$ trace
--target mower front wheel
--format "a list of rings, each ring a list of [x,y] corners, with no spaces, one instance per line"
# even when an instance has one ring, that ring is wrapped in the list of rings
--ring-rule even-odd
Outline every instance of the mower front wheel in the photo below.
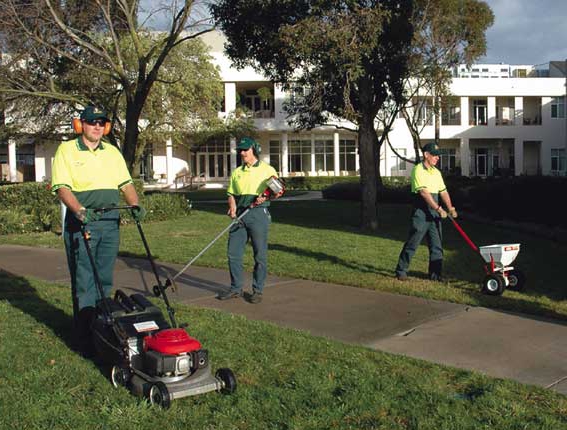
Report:
[[[112,385],[116,388],[122,386],[126,386],[130,378],[130,372],[122,366],[114,365],[111,370],[111,379]]]
[[[215,377],[220,381],[222,386],[220,392],[224,394],[232,394],[236,390],[237,384],[235,376],[231,369],[227,368],[222,368],[217,370]]]
[[[505,281],[502,275],[498,274],[488,274],[484,279],[482,285],[482,293],[495,296],[502,295],[506,287]]]
[[[171,402],[171,397],[166,385],[162,382],[158,381],[150,387],[149,396],[149,400],[151,404],[159,406],[164,409],[169,409]]]
[[[515,270],[511,270],[508,274],[509,288],[514,290],[517,291],[521,291],[523,290],[525,286],[526,278],[524,274],[519,270],[513,269]]]

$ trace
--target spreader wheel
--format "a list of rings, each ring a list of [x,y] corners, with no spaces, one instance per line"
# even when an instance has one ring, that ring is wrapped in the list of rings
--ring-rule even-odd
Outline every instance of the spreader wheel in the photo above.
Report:
[[[506,286],[505,281],[502,275],[498,274],[488,274],[484,279],[482,285],[482,292],[486,294],[495,296],[500,295],[504,292]]]
[[[170,394],[166,386],[163,382],[159,381],[151,386],[149,393],[149,400],[151,404],[159,406],[164,409],[169,409],[171,402]]]
[[[508,288],[512,289],[516,291],[521,291],[523,290],[525,286],[526,278],[524,274],[519,270],[514,269],[509,272],[508,273],[508,279],[509,283]]]
[[[111,370],[111,379],[112,385],[116,388],[127,385],[130,378],[130,372],[126,369],[118,365],[114,365]]]
[[[227,368],[222,368],[217,370],[215,377],[221,382],[222,386],[220,392],[224,394],[232,394],[236,390],[237,384],[235,376],[231,369]]]

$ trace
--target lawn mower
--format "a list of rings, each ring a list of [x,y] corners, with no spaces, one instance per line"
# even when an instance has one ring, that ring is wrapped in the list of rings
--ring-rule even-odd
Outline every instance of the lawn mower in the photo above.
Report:
[[[97,357],[105,364],[110,366],[110,380],[115,387],[124,386],[134,394],[149,399],[150,403],[167,409],[173,399],[215,391],[230,394],[236,390],[236,378],[230,369],[222,368],[212,375],[208,352],[197,339],[190,336],[184,328],[178,327],[164,287],[160,279],[140,222],[135,221],[157,284],[152,290],[159,292],[165,303],[171,324],[166,319],[158,307],[140,293],[128,295],[120,289],[116,290],[113,298],[105,298],[101,282],[89,244],[90,234],[83,225],[82,233],[88,256],[93,270],[96,286],[101,298],[96,305],[96,316],[92,325],[93,341]],[[119,209],[133,209],[137,206],[117,206],[108,208],[98,208],[96,212],[103,212]]]
[[[489,295],[502,295],[506,288],[510,288],[519,291],[524,288],[526,279],[524,274],[519,270],[510,265],[514,261],[520,250],[520,244],[516,243],[512,244],[497,244],[477,247],[472,241],[453,217],[448,214],[448,216],[457,230],[464,239],[467,244],[482,258],[485,275],[481,287],[482,292]]]

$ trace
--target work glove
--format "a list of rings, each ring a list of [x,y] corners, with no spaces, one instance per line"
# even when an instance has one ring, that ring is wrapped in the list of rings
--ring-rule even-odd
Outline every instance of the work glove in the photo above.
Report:
[[[87,209],[83,207],[82,206],[75,214],[76,218],[83,224],[87,224],[91,222],[99,220],[101,218],[101,214],[92,209]]]
[[[450,207],[452,208],[449,208],[449,215],[453,218],[457,218],[458,216],[458,214],[455,208],[454,207]]]
[[[137,205],[131,209],[131,214],[135,221],[139,222],[143,220],[147,212],[146,211],[142,206],[138,205]]]
[[[447,213],[440,205],[437,210],[438,215],[439,213],[440,218],[444,219],[447,218]]]

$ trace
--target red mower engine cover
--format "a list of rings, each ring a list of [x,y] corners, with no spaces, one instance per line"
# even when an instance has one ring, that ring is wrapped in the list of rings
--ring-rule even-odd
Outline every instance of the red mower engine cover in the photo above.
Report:
[[[144,339],[144,350],[153,350],[164,354],[175,355],[194,351],[202,349],[199,341],[193,338],[183,329],[179,328],[173,329],[165,329],[151,335],[146,336]]]

